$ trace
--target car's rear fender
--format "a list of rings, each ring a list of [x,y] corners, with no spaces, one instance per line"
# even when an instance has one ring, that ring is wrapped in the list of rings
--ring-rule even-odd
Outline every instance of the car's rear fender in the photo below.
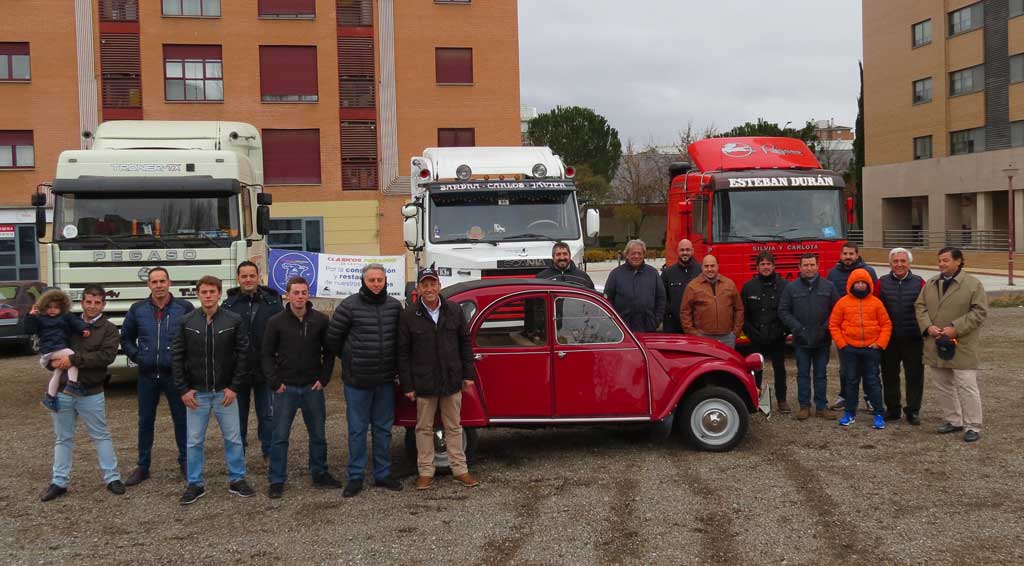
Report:
[[[463,384],[462,393],[461,424],[468,427],[479,427],[488,426],[489,420],[482,402],[477,381],[471,385]],[[395,387],[395,413],[394,426],[411,427],[416,425],[416,403],[408,399],[401,391],[400,387]],[[436,419],[436,425],[440,427],[440,412]]]
[[[744,402],[750,412],[756,411],[758,396],[753,376],[725,360],[711,359],[690,367],[685,375],[675,381],[670,395],[665,403],[655,402],[654,420],[661,420],[667,417],[687,394],[706,386],[715,385],[727,388],[737,393]]]

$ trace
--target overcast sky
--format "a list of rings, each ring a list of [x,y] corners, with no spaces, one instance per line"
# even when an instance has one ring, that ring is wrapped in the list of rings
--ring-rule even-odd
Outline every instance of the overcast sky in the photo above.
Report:
[[[760,117],[781,125],[789,121],[801,126],[808,120],[834,118],[838,124],[854,126],[859,80],[857,66],[862,54],[861,0],[519,0],[521,103],[544,112],[558,105],[588,106],[605,117],[619,131],[622,142],[673,144],[690,120],[697,129],[712,125],[721,131]]]

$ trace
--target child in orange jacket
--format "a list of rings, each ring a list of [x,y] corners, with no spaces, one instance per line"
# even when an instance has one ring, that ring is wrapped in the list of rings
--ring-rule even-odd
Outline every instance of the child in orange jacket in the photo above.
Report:
[[[879,376],[881,353],[887,346],[892,332],[892,324],[881,300],[873,295],[873,281],[866,270],[856,269],[850,275],[847,282],[847,294],[836,303],[830,316],[829,329],[839,351],[842,363],[848,369],[846,389],[842,394],[846,400],[846,413],[837,421],[840,426],[849,426],[855,422],[860,382],[864,382],[864,391],[875,413],[873,427],[877,429],[885,429],[884,409]]]

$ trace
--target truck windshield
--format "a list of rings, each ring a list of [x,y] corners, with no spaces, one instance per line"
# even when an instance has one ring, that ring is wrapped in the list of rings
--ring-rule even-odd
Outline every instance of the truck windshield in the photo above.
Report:
[[[430,198],[429,224],[431,243],[450,243],[480,241],[494,243],[505,241],[550,240],[576,240],[580,238],[579,220],[574,193],[569,191],[510,191],[506,192],[476,192],[432,194]]]
[[[845,238],[844,215],[841,191],[836,189],[802,189],[798,190],[723,190],[715,193],[713,208],[713,241],[721,243],[759,241],[836,240]]]
[[[134,194],[90,194],[86,195],[56,194],[53,224],[55,241],[67,249],[105,247],[135,248],[140,247],[226,247],[240,237],[238,205],[238,195],[218,195],[148,194],[144,196]]]

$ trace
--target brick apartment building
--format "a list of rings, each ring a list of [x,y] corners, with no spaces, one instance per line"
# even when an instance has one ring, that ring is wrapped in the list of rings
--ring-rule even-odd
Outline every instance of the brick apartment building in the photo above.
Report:
[[[870,246],[914,245],[935,248],[950,244],[987,249],[1006,249],[1010,201],[1006,169],[1024,168],[1024,0],[863,0],[865,148],[864,209],[865,242]],[[1024,180],[1018,172],[1015,182],[1016,249],[1024,248],[1024,201],[1021,194]]]
[[[109,119],[226,120],[251,123],[262,131],[266,187],[274,196],[271,246],[328,252],[402,254],[400,206],[409,198],[408,161],[425,147],[440,145],[519,145],[520,137],[517,3],[456,0],[37,0],[30,2],[4,2],[0,22],[0,279],[37,278],[39,259],[32,224],[35,212],[27,205],[36,185],[52,179],[60,151],[87,147],[80,134]]]

